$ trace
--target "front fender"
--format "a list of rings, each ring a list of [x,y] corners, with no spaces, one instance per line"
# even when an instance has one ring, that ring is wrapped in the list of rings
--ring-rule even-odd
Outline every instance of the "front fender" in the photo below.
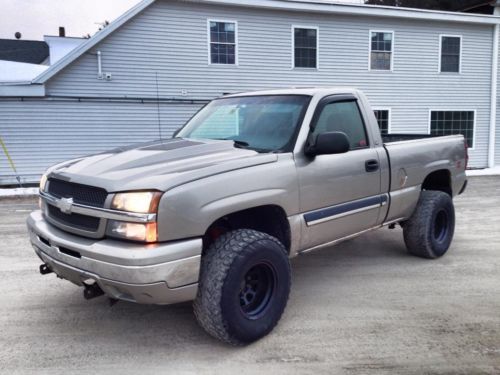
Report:
[[[168,191],[164,194],[160,203],[158,217],[158,232],[160,241],[166,241],[203,236],[212,223],[218,219],[232,213],[255,207],[266,205],[280,206],[289,217],[298,212],[299,207],[298,186],[294,160],[290,157],[273,163],[251,167],[212,176],[180,186]]]

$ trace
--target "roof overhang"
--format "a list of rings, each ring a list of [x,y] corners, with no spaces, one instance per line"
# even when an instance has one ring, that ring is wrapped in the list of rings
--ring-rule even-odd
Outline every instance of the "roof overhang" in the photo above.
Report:
[[[45,97],[45,86],[40,84],[33,84],[24,82],[24,83],[20,82],[16,84],[13,83],[9,84],[0,84],[0,98],[13,97]]]
[[[190,2],[212,4],[220,4],[228,6],[237,6],[305,12],[315,12],[327,14],[352,15],[372,17],[384,17],[408,19],[432,20],[437,21],[481,24],[494,25],[500,23],[500,17],[488,15],[453,12],[439,11],[422,9],[359,4],[342,4],[327,0],[220,0],[186,0]]]
[[[313,13],[378,17],[448,22],[490,25],[500,24],[500,17],[496,16],[475,14],[437,11],[419,9],[356,4],[341,4],[326,0],[183,0],[187,2],[206,4],[216,4],[228,6],[236,6],[250,8],[269,9],[285,11],[293,11],[305,13]],[[33,80],[33,84],[43,84],[63,69],[96,45],[120,27],[152,4],[153,4],[156,0],[143,0],[114,21],[108,26],[103,29],[62,58]],[[170,0],[158,0],[159,1],[172,1]]]

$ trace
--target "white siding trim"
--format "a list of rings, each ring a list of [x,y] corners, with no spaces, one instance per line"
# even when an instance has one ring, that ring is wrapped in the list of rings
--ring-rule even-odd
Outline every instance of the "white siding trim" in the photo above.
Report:
[[[317,13],[347,15],[379,17],[394,17],[404,19],[415,19],[432,20],[448,22],[481,23],[479,24],[495,24],[500,23],[500,17],[467,13],[451,12],[431,10],[396,7],[374,5],[358,4],[345,4],[307,1],[303,0],[291,0],[287,1],[277,0],[254,0],[250,2],[249,0],[196,0],[200,3],[213,4],[221,4],[235,6],[248,6],[261,8],[298,11],[308,13],[315,12]]]
[[[300,25],[292,24],[291,29],[291,38],[292,52],[291,69],[306,70],[311,71],[315,70],[319,70],[319,51],[320,45],[319,28],[318,26],[304,25]],[[294,34],[295,29],[312,29],[316,30],[316,68],[300,67],[295,67],[295,32]]]
[[[438,69],[438,73],[443,74],[451,74],[449,75],[457,74],[461,74],[462,72],[462,67],[463,45],[463,37],[462,35],[440,34],[439,37],[439,58]],[[442,42],[444,37],[448,37],[459,38],[460,40],[460,45],[459,66],[459,71],[457,72],[442,72],[441,70],[442,54]]]
[[[428,123],[428,127],[427,134],[431,135],[431,113],[434,112],[473,112],[473,142],[472,146],[468,145],[469,146],[468,150],[470,151],[474,151],[476,146],[477,132],[476,134],[477,128],[477,110],[475,109],[459,108],[431,108],[430,110],[429,108]]]
[[[215,19],[209,18],[211,19],[207,19],[207,36],[208,58],[208,65],[222,66],[226,66],[230,67],[239,65],[239,58],[238,45],[239,47],[238,38],[238,23],[236,20],[220,19]],[[231,23],[235,24],[235,64],[229,64],[211,63],[211,41],[210,26],[210,22]]]
[[[372,107],[372,110],[375,111],[388,111],[388,134],[391,134],[392,132],[392,108],[390,107]]]
[[[495,157],[496,152],[495,148],[496,144],[496,127],[497,107],[498,85],[498,59],[500,38],[499,35],[500,29],[499,25],[495,25],[493,29],[494,34],[493,39],[492,64],[491,82],[492,80],[490,98],[490,113],[489,132],[488,155],[488,167],[491,168],[495,166]]]
[[[369,71],[378,72],[393,72],[394,68],[394,64],[395,44],[395,34],[394,30],[380,30],[376,29],[378,30],[369,30],[369,49],[368,69]],[[391,49],[391,55],[390,68],[389,70],[373,69],[371,67],[372,42],[371,44],[372,33],[388,33],[392,34]]]

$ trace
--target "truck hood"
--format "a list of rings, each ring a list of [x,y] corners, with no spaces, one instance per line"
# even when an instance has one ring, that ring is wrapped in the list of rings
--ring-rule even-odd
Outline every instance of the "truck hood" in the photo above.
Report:
[[[191,181],[234,170],[275,162],[278,158],[276,154],[268,153],[263,154],[250,150],[235,148],[233,141],[201,140],[192,140],[176,138],[162,141],[158,141],[116,149],[104,153],[73,160],[60,164],[49,170],[49,176],[67,181],[104,188],[109,192],[152,189],[164,191]]]

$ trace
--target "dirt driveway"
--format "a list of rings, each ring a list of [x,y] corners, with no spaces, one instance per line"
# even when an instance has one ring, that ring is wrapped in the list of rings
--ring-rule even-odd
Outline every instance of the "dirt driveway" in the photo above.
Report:
[[[5,374],[46,373],[181,374],[186,373],[241,374],[294,374],[298,373],[337,374],[500,374],[500,177],[472,177],[466,194],[456,199],[457,221],[456,236],[448,255],[436,261],[423,260],[406,255],[400,229],[373,232],[330,249],[294,259],[292,293],[285,315],[275,331],[263,340],[245,348],[230,348],[208,337],[196,324],[189,304],[162,307],[137,305],[121,302],[111,308],[104,297],[85,302],[80,289],[51,275],[41,276],[37,270],[39,263],[28,242],[24,222],[29,211],[35,207],[34,201],[0,202],[0,284],[2,288],[0,307],[0,372]]]

